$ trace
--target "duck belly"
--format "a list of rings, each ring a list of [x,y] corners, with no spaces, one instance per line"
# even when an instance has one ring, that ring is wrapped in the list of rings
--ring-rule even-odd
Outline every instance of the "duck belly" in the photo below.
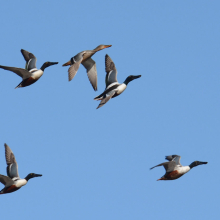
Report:
[[[165,176],[160,179],[161,180],[173,180],[177,179],[183,175],[181,172],[180,174],[178,170],[176,170],[171,172],[170,172],[165,175]]]

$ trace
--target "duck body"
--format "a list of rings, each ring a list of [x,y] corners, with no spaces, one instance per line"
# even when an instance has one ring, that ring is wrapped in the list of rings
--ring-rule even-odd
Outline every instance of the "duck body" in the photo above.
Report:
[[[5,188],[3,188],[0,192],[0,194],[12,193],[12,192],[16,191],[22,187],[23,186],[27,184],[27,180],[25,179],[16,179],[18,180],[14,180],[13,183],[14,184],[9,184],[9,186],[5,186]]]
[[[112,92],[114,92],[114,95],[110,98],[113,98],[121,94],[127,87],[128,86],[123,83],[121,84],[117,83],[113,84],[115,85],[109,85],[103,93],[93,99],[96,100],[101,100],[105,98],[107,96]]]
[[[94,100],[102,100],[97,108],[97,109],[101,107],[105,104],[112,98],[116,97],[122,93],[123,93],[125,89],[126,89],[129,82],[133,80],[141,77],[141,75],[134,76],[132,75],[128,76],[125,81],[121,84],[118,83],[117,78],[117,71],[114,63],[110,57],[106,54],[105,58],[106,72],[106,78],[105,80],[106,84],[106,88],[104,92],[98,96],[95,97]]]
[[[174,180],[179,178],[186,173],[190,171],[190,167],[188,166],[178,166],[175,170],[167,173],[162,177],[159,179],[157,180]]]
[[[179,178],[191,170],[193,167],[204,164],[207,164],[208,162],[195,161],[188,166],[182,166],[180,163],[180,161],[181,157],[177,155],[172,155],[164,157],[170,162],[165,162],[157,165],[149,169],[152,169],[159,166],[164,166],[164,167],[166,171],[165,175],[163,176],[159,179],[157,180],[174,180]]]
[[[27,184],[28,180],[35,177],[39,177],[43,175],[40,174],[30,173],[23,179],[20,178],[18,172],[18,165],[15,159],[15,157],[13,153],[7,144],[5,144],[5,154],[7,166],[7,176],[1,175],[0,173],[0,182],[6,186],[0,191],[0,194],[12,193],[12,192],[16,191]]]
[[[26,79],[24,76],[23,80],[16,88],[29,86],[36,82],[43,74],[44,72],[40,69],[32,72],[29,73],[31,73],[30,76],[29,75]]]
[[[21,52],[24,57],[25,61],[26,59],[26,64],[25,69],[15,67],[11,67],[5,66],[0,65],[0,68],[11,71],[15,73],[23,79],[22,82],[15,88],[25,87],[31,85],[37,81],[43,74],[44,73],[44,69],[52,65],[58,64],[58,62],[45,62],[39,70],[36,67],[36,62],[37,60],[35,56],[31,53],[25,50],[21,49]]]
[[[95,61],[91,58],[95,53],[101,50],[113,46],[111,45],[100,45],[93,50],[86,50],[79,53],[73,57],[67,62],[62,65],[65,66],[70,66],[68,70],[68,77],[70,82],[75,76],[81,64],[85,67],[87,71],[87,75],[92,86],[95,91],[97,90],[97,74],[96,65]]]

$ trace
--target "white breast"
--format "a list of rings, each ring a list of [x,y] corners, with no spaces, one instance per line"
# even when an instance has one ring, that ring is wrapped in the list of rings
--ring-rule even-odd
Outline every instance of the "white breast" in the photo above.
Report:
[[[27,180],[25,179],[19,179],[21,180],[17,180],[15,185],[17,185],[15,186],[19,188],[27,184]]]
[[[117,94],[119,95],[120,94],[126,89],[127,85],[126,86],[123,82],[121,85],[117,87]]]
[[[190,169],[190,167],[188,166],[181,166],[177,168],[177,169],[179,173],[179,174],[183,174],[187,173]]]
[[[36,71],[31,74],[31,76],[32,78],[37,80],[38,79],[43,75],[43,71],[40,69]]]

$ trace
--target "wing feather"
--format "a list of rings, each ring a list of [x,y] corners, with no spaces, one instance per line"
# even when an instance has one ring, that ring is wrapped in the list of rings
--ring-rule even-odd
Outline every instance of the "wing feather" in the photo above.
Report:
[[[28,78],[31,76],[31,73],[25,69],[13,67],[4,66],[0,65],[0,68],[11,71],[15,73],[19,76],[23,78],[23,79]]]
[[[159,166],[164,166],[164,167],[166,171],[166,172],[170,172],[173,171],[176,165],[175,161],[171,161],[169,162],[165,162],[157,165],[149,169],[152,169]]]
[[[14,184],[14,182],[11,178],[0,174],[0,182],[6,186],[9,186]]]
[[[88,59],[82,62],[82,65],[85,67],[87,71],[87,75],[91,84],[92,85],[94,90],[97,91],[97,75],[96,64],[94,60],[90,58],[88,58]]]
[[[105,58],[105,62],[106,76],[105,80],[106,84],[106,88],[111,84],[117,82],[118,82],[117,79],[117,71],[114,63],[110,57],[106,54]]]
[[[98,107],[97,108],[97,109],[101,107],[107,103],[112,97],[115,93],[115,91],[110,91],[112,92],[107,93],[103,99],[101,101]]]
[[[5,146],[5,154],[7,166],[7,174],[10,178],[14,178],[15,177],[19,178],[18,170],[18,166],[14,155],[12,151],[8,145],[7,144],[3,145]]]
[[[21,52],[23,56],[26,61],[26,64],[25,69],[29,71],[33,69],[36,69],[36,64],[37,58],[34,56],[35,55],[25,50],[21,49]]]

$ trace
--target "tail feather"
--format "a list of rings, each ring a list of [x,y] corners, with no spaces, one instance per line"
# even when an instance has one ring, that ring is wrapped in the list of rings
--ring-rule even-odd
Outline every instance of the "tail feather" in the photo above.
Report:
[[[162,177],[159,179],[157,179],[157,181],[162,180],[166,180],[166,178]]]
[[[102,97],[98,96],[93,99],[95,100],[102,100],[104,98]]]

